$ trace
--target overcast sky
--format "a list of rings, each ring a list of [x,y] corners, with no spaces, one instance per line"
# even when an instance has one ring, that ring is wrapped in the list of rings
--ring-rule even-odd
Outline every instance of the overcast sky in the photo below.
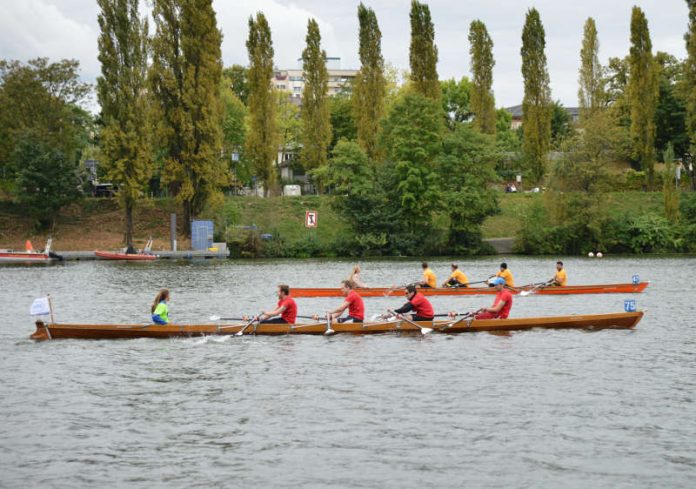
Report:
[[[468,27],[472,20],[479,19],[485,23],[494,43],[494,88],[497,107],[521,104],[523,92],[520,55],[521,33],[527,9],[534,7],[539,10],[546,32],[547,56],[553,97],[567,106],[577,106],[577,83],[583,24],[588,16],[596,20],[600,44],[600,59],[604,64],[609,57],[626,56],[629,46],[631,7],[639,5],[647,15],[654,51],[664,51],[683,59],[685,55],[684,34],[687,27],[687,8],[685,0],[529,0],[432,0],[428,2],[435,28],[435,39],[439,52],[438,72],[441,79],[470,76],[469,60]],[[357,37],[358,32],[357,9],[358,0],[214,0],[218,24],[223,34],[222,56],[225,65],[248,63],[245,45],[248,17],[258,11],[264,12],[270,23],[275,51],[275,65],[279,68],[296,68],[303,48],[308,18],[314,17],[320,25],[323,47],[329,56],[340,56],[342,68],[359,68]],[[81,66],[84,81],[94,82],[100,70],[97,58],[98,10],[95,0],[0,0],[0,58],[25,61],[37,57],[47,57],[55,61],[65,58],[79,59]],[[410,30],[409,19],[410,0],[365,0],[365,4],[375,10],[382,33],[382,49],[385,60],[399,69],[407,69]]]

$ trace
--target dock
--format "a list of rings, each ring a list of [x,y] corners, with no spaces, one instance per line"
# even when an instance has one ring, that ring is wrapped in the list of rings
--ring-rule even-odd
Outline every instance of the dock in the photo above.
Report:
[[[151,253],[155,255],[160,259],[180,260],[195,259],[227,259],[230,252],[226,249],[217,251],[199,250],[190,250],[170,251],[166,250],[158,251],[154,251]],[[94,251],[58,251],[54,252],[59,255],[66,261],[86,261],[99,259],[95,256]]]

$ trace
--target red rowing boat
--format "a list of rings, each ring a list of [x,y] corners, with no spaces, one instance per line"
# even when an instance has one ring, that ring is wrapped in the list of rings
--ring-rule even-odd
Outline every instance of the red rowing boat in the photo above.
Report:
[[[553,286],[546,286],[532,285],[510,288],[512,293],[526,295],[530,294],[547,295],[623,293],[641,293],[648,287],[649,282],[640,282],[636,284],[630,283],[588,285]],[[495,288],[489,287],[460,287],[458,288],[419,288],[420,292],[427,296],[496,294]],[[340,288],[291,288],[291,292],[294,297],[337,297],[342,295]],[[354,289],[361,297],[374,297],[394,295],[404,295],[405,289],[401,287],[397,288],[375,287]]]

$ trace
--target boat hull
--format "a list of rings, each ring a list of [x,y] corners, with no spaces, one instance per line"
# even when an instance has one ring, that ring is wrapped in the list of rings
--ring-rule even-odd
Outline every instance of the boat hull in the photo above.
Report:
[[[85,339],[168,338],[213,335],[233,335],[244,329],[244,324],[174,324],[164,325],[144,324],[53,324],[36,321],[36,330],[30,337],[35,340],[60,339],[66,338]],[[419,322],[420,326],[430,328],[439,333],[496,332],[518,331],[538,328],[553,329],[631,329],[643,318],[643,311],[632,312],[603,314],[476,320],[466,319],[451,321]],[[414,323],[403,320],[357,323],[332,323],[331,328],[335,333],[358,334],[401,333],[419,333],[422,329]],[[326,322],[302,324],[261,324],[247,327],[242,334],[251,335],[325,334],[327,329]]]
[[[637,284],[627,283],[590,285],[550,286],[536,289],[532,286],[509,288],[513,294],[524,293],[538,295],[600,294],[611,293],[642,293],[647,287],[650,282],[641,282]],[[476,295],[488,294],[493,295],[498,292],[492,287],[463,287],[459,288],[418,288],[422,294],[427,296]],[[294,297],[341,297],[342,293],[340,288],[291,288],[291,292]],[[397,296],[404,294],[405,288],[391,288],[382,287],[378,288],[359,288],[355,289],[361,297]]]
[[[141,254],[131,254],[119,253],[100,251],[95,251],[95,256],[101,259],[106,260],[117,260],[140,261],[151,261],[156,259],[158,257],[155,255]]]
[[[0,252],[0,262],[49,262],[54,259],[45,253],[21,252]]]

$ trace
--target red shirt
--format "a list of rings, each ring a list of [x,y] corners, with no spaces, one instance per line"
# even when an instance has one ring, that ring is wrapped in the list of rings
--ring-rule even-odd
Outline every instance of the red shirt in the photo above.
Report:
[[[417,292],[411,299],[410,301],[413,307],[416,316],[433,319],[434,315],[434,311],[431,304],[422,293]]]
[[[297,310],[297,306],[294,300],[291,296],[288,296],[283,299],[278,301],[277,307],[286,306],[285,310],[281,314],[281,318],[290,324],[294,324],[296,322]]]
[[[364,320],[364,304],[362,298],[352,289],[346,297],[345,301],[349,303],[348,315],[352,317],[360,320]]]
[[[508,318],[509,313],[512,305],[512,296],[511,292],[507,289],[503,289],[497,293],[493,306],[495,307],[500,301],[504,301],[505,303],[501,310],[497,313],[497,318],[504,319]]]

